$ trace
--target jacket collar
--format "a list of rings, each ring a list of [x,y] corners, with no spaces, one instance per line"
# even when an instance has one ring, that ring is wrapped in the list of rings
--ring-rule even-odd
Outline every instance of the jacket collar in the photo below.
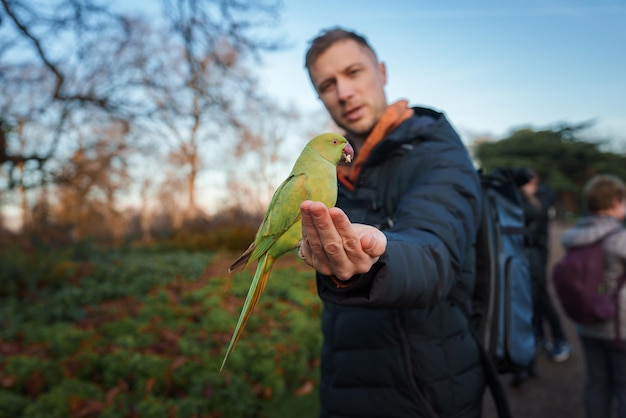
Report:
[[[397,128],[400,124],[414,115],[414,110],[408,107],[408,100],[399,100],[388,107],[378,122],[374,127],[368,136],[365,142],[359,151],[354,162],[349,166],[337,165],[337,177],[350,191],[354,189],[364,163],[368,158],[376,146],[390,133]]]

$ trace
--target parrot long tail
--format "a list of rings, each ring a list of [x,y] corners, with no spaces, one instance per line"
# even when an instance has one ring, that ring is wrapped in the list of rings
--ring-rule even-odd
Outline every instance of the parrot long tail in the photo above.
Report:
[[[255,274],[252,281],[238,321],[221,366],[220,373],[225,365],[230,354],[234,349],[252,312],[257,304],[265,288],[275,259],[266,253],[259,261]]]

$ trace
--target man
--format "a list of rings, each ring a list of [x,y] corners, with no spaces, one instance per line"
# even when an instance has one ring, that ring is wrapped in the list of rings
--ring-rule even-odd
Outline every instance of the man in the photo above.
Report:
[[[480,182],[465,147],[443,114],[425,108],[409,108],[404,99],[389,105],[384,90],[387,79],[386,69],[364,37],[350,31],[333,27],[313,39],[306,55],[306,65],[313,87],[338,126],[342,128],[355,149],[356,158],[352,165],[338,168],[339,192],[337,207],[329,209],[319,202],[302,202],[303,238],[299,255],[317,271],[318,292],[324,303],[322,326],[324,337],[321,359],[321,417],[480,417],[485,381],[478,348],[470,333],[461,305],[466,309],[474,284],[474,238],[479,224],[480,202]]]

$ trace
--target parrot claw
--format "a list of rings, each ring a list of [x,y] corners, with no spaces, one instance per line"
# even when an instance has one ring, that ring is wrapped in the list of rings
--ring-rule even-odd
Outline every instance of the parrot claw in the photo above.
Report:
[[[300,240],[298,244],[298,257],[303,260],[305,260],[305,256],[302,250],[302,248],[303,240]]]

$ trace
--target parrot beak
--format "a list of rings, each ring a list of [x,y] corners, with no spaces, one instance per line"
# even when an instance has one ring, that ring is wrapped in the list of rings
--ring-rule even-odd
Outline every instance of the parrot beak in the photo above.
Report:
[[[342,159],[341,161],[346,163],[349,164],[352,162],[354,155],[354,151],[350,143],[347,143],[343,149],[342,154]]]

